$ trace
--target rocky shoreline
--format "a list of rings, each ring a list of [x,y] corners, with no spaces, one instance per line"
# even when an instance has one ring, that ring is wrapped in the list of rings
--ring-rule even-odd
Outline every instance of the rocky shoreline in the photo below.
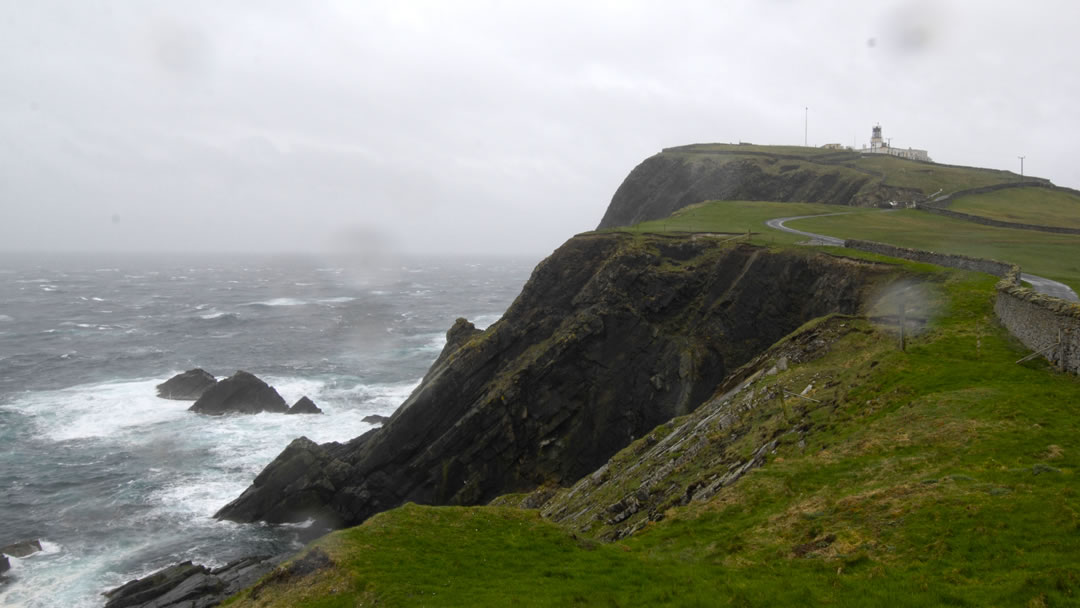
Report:
[[[344,443],[319,444],[302,437],[295,440],[257,476],[248,489],[214,516],[235,521],[281,523],[313,520],[312,534],[358,524],[372,515],[407,502],[457,505],[484,504],[499,495],[553,485],[565,487],[588,475],[620,449],[670,418],[691,412],[709,397],[725,376],[810,319],[830,313],[855,313],[869,290],[892,271],[887,266],[807,252],[774,251],[747,245],[722,245],[710,240],[672,240],[610,234],[575,237],[537,267],[521,294],[501,320],[483,332],[462,318],[447,332],[447,344],[418,387],[382,426]],[[247,564],[217,571],[190,564],[175,566],[111,591],[110,601],[123,597],[139,600],[109,607],[211,606],[236,590],[232,571],[269,573],[284,557],[248,559]]]

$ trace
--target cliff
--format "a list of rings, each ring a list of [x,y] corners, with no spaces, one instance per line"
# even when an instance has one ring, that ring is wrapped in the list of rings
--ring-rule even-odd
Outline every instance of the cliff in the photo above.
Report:
[[[801,158],[770,154],[718,153],[689,146],[668,149],[645,160],[631,171],[614,195],[608,208],[599,225],[600,229],[629,225],[649,220],[664,218],[681,208],[707,200],[745,200],[814,202],[853,205],[870,205],[894,198],[910,197],[912,192],[878,185],[879,177],[869,172],[838,164],[825,164]]]
[[[216,515],[227,520],[285,522],[314,518],[331,528],[352,525],[405,502],[464,505],[484,503],[503,493],[526,491],[541,485],[568,485],[595,470],[617,451],[671,418],[689,413],[710,396],[726,375],[811,318],[835,312],[856,313],[867,291],[893,268],[817,253],[725,244],[713,239],[678,239],[601,234],[574,237],[538,266],[520,295],[501,320],[482,333],[461,319],[448,334],[448,344],[420,385],[383,427],[348,442],[317,445],[303,438],[294,442],[257,477],[250,488]]]

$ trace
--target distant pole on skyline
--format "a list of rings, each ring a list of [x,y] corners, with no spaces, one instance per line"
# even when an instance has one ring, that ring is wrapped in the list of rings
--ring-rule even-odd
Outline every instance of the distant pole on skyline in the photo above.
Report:
[[[1024,160],[1027,156],[1018,156],[1018,157],[1020,161],[1020,173],[1021,181],[1024,175]]]
[[[805,112],[804,113],[804,147],[808,146],[808,107],[804,107]]]

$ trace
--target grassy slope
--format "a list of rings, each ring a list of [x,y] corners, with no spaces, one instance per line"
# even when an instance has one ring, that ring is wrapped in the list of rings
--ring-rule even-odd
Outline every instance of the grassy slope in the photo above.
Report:
[[[795,426],[808,427],[805,445],[784,442],[766,464],[707,502],[669,510],[666,519],[619,543],[598,545],[536,517],[536,512],[494,507],[444,508],[405,506],[316,542],[338,565],[260,594],[257,601],[242,593],[236,606],[593,605],[1010,605],[1054,605],[1075,601],[1080,593],[1080,516],[1075,474],[1080,458],[1080,418],[1072,405],[1080,400],[1080,380],[1031,364],[1023,367],[1012,362],[1026,353],[991,319],[992,278],[983,275],[932,271],[927,280],[938,281],[942,313],[933,330],[912,341],[906,353],[897,352],[893,338],[882,332],[855,332],[836,344],[826,358],[791,369],[778,379],[793,386],[796,378],[828,379],[814,395],[821,405],[790,398],[783,404],[767,404],[746,413],[765,438]],[[805,556],[797,557],[795,547],[810,544]]]
[[[963,167],[920,162],[884,155],[867,155],[859,158],[854,165],[859,168],[884,173],[886,185],[917,189],[928,195],[942,189],[945,193],[966,189],[1018,181],[1020,177],[1012,172],[970,167]]]
[[[1080,512],[1075,475],[1080,456],[1079,380],[1034,363],[1014,364],[1026,352],[993,320],[993,278],[906,263],[909,270],[937,284],[942,313],[929,332],[912,340],[906,353],[897,351],[894,338],[881,331],[855,331],[831,347],[829,356],[782,373],[777,379],[791,386],[814,377],[819,405],[793,398],[768,403],[744,413],[760,434],[748,446],[795,428],[804,429],[805,443],[783,442],[767,463],[705,503],[670,509],[665,519],[616,544],[599,544],[537,517],[535,512],[502,507],[438,508],[407,505],[315,542],[336,564],[313,574],[270,582],[255,599],[248,591],[237,595],[232,606],[733,605],[927,606],[1060,605],[1080,603]],[[1065,261],[1080,241],[1035,242],[1010,233],[904,212],[885,214],[871,212],[796,222],[802,229],[980,255],[987,240],[997,241],[991,254],[1080,287],[1080,270]],[[836,210],[818,205],[725,202],[694,206],[672,218],[632,228],[641,231],[759,232],[754,241],[784,245],[801,239],[764,228],[765,218]],[[914,176],[925,193],[941,188],[925,174]],[[874,157],[873,163],[908,162]]]
[[[785,203],[750,201],[717,201],[689,206],[678,211],[669,218],[645,222],[632,226],[613,229],[608,231],[670,233],[689,232],[710,232],[744,234],[748,231],[755,233],[755,241],[779,244],[792,244],[806,238],[768,228],[764,221],[777,217],[821,214],[838,212],[835,205],[804,203]]]
[[[1017,263],[1026,271],[1062,281],[1080,292],[1080,236],[992,227],[930,214],[915,210],[902,210],[888,213],[866,212],[793,221],[786,225],[797,229],[844,238],[860,238],[916,248],[990,258]]]
[[[949,209],[956,211],[1003,221],[1041,225],[1080,228],[1080,197],[1071,193],[1040,188],[1013,188],[976,195],[961,197],[950,203]]]
[[[808,161],[799,167],[813,166],[815,162],[823,162],[830,166],[847,166],[884,176],[884,185],[916,189],[927,195],[938,191],[951,192],[985,186],[1018,181],[1019,175],[1008,171],[920,162],[887,155],[863,155],[858,153],[797,146],[769,146],[718,144],[700,144],[672,149],[668,152],[690,156],[697,154],[721,153],[730,154],[777,155],[784,157],[799,157]]]

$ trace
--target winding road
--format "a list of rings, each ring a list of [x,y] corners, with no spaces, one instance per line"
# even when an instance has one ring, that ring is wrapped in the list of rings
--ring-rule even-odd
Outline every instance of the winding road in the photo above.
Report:
[[[810,245],[837,246],[844,247],[844,239],[794,229],[786,226],[785,222],[813,217],[823,217],[837,215],[845,215],[852,212],[840,212],[836,213],[795,216],[770,219],[765,222],[768,227],[808,238]],[[1022,272],[1021,279],[1031,285],[1033,289],[1040,293],[1073,302],[1080,302],[1080,299],[1072,288],[1062,283],[1043,277]]]

